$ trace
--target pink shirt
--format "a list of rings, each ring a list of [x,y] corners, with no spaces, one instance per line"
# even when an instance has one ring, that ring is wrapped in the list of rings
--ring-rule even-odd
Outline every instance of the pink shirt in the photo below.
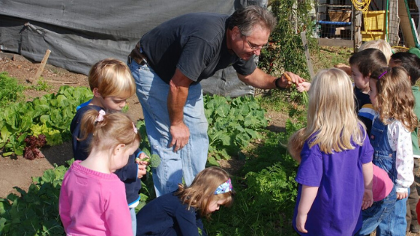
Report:
[[[80,165],[80,161],[75,161],[65,175],[62,185],[59,200],[59,213],[67,235],[85,235],[106,236],[111,235],[132,236],[131,219],[128,206],[126,199],[124,183],[114,174],[107,174],[94,171]]]
[[[379,167],[375,165],[373,165],[373,181],[372,185],[373,199],[375,202],[384,199],[391,191],[393,187],[393,183],[386,172],[382,169]]]

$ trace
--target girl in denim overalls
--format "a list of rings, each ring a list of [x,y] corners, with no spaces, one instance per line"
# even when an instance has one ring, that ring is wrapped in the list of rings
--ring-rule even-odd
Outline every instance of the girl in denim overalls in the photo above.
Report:
[[[374,154],[373,163],[386,171],[391,179],[394,183],[394,188],[390,194],[384,200],[377,202],[370,208],[363,211],[363,224],[362,228],[357,235],[365,235],[370,233],[376,229],[376,235],[389,235],[396,236],[401,235],[406,236],[406,203],[409,189],[414,180],[413,171],[413,156],[411,140],[411,133],[417,124],[417,118],[413,112],[414,102],[414,98],[411,89],[410,81],[406,72],[403,68],[399,67],[390,68],[386,67],[372,73],[369,83],[370,89],[370,98],[373,106],[377,113],[374,119],[370,136],[371,143],[375,151]]]

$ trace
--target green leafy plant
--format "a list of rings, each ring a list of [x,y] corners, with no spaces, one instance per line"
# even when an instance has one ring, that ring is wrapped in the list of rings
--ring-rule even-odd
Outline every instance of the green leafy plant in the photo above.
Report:
[[[204,96],[205,104],[205,112],[209,125],[208,134],[210,143],[208,160],[210,164],[217,165],[217,160],[224,159],[230,159],[230,156],[237,155],[241,148],[246,146],[254,139],[259,138],[258,130],[261,130],[267,126],[267,121],[264,116],[265,112],[254,97],[240,97],[232,99],[219,96],[211,96],[207,95]]]
[[[76,107],[92,97],[92,93],[88,88],[82,87],[78,87],[62,86],[56,94],[48,94],[35,99],[31,102],[22,102],[14,103],[5,108],[0,115],[0,149],[3,149],[3,156],[8,156],[13,154],[22,155],[25,147],[24,139],[29,135],[37,135],[42,134],[46,136],[47,140],[47,145],[55,145],[71,138],[70,130],[70,124],[76,111]]]
[[[310,49],[317,48],[317,41],[311,37],[314,26],[311,16],[309,14],[311,6],[311,1],[302,1],[298,3],[293,0],[274,0],[270,2],[270,9],[277,18],[278,23],[271,35],[269,41],[269,47],[263,51],[260,57],[259,64],[261,68],[269,73],[273,73],[274,72],[279,74],[285,71],[290,71],[299,75],[304,78],[309,79],[309,72],[307,68],[303,44],[300,34],[301,32],[306,31],[306,37],[308,41]]]
[[[58,200],[62,182],[65,172],[74,160],[69,160],[66,166],[57,166],[53,169],[48,170],[44,172],[43,176],[31,178],[33,182],[30,186],[27,192],[19,188],[15,187],[21,196],[14,194],[9,194],[6,199],[0,197],[0,235],[16,236],[27,235],[65,235],[63,227],[59,216],[58,207]]]

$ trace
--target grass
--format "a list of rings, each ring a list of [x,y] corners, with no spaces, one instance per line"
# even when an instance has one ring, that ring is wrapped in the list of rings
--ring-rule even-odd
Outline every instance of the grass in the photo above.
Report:
[[[323,69],[330,68],[340,63],[347,64],[348,66],[348,61],[351,56],[353,53],[353,48],[341,47],[335,47],[323,46],[318,49],[313,50],[311,53],[311,57],[312,63],[314,70],[315,73],[321,69]]]

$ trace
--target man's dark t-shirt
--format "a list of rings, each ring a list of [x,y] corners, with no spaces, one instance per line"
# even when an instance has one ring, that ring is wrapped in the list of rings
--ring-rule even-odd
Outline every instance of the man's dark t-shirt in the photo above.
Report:
[[[176,68],[180,69],[182,73],[190,79],[196,82],[211,77],[217,70],[225,68],[231,64],[240,75],[248,75],[254,72],[256,66],[252,59],[245,61],[239,58],[232,52],[227,49],[226,42],[226,35],[228,15],[212,13],[190,13],[175,18],[161,24],[144,35],[140,41],[143,52],[148,58],[149,65],[165,82],[169,83],[175,72]]]

